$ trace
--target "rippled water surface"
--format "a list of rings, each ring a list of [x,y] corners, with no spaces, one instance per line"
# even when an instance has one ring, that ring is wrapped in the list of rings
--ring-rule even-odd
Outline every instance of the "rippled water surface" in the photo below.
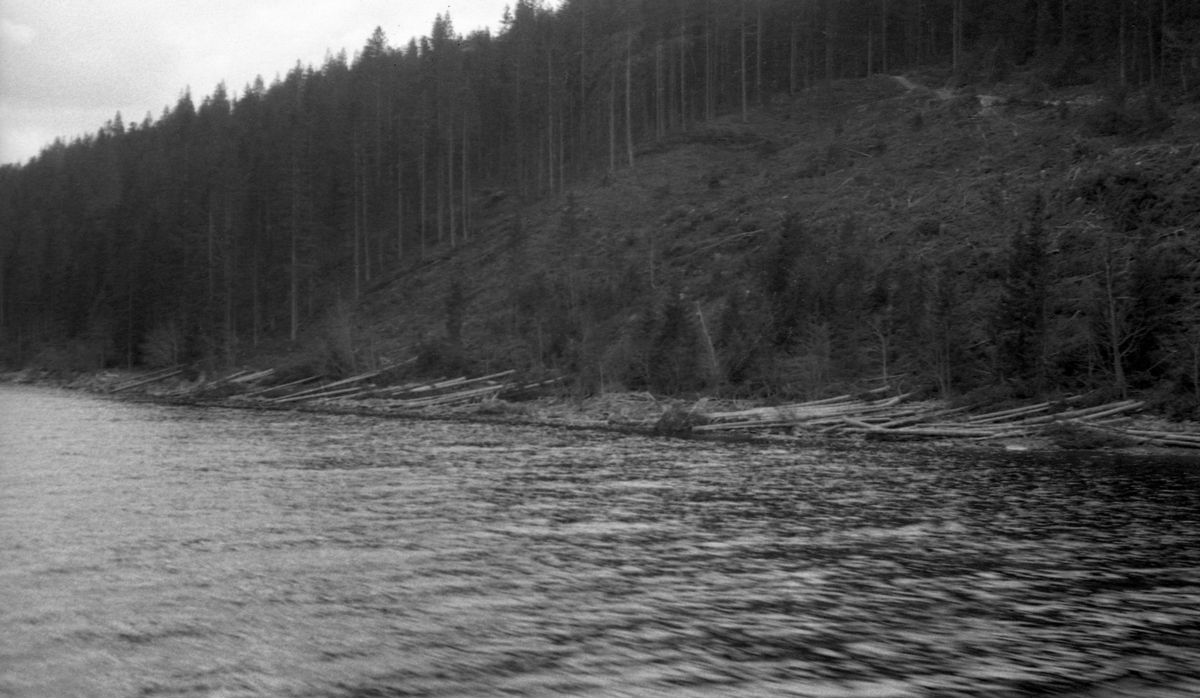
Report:
[[[137,405],[56,391],[0,386],[0,695],[25,696],[655,696],[1200,695],[1200,462],[1100,456],[994,456],[933,450],[829,449],[652,439],[586,431]]]

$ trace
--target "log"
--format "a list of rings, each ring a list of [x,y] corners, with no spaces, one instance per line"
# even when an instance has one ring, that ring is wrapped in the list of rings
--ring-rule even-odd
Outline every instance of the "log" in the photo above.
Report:
[[[391,400],[391,406],[406,409],[413,409],[448,404],[470,400],[485,396],[492,393],[497,393],[509,386],[505,383],[457,392],[449,394],[409,400]]]
[[[864,432],[871,438],[902,438],[906,437],[943,438],[992,438],[1002,435],[1006,436],[1011,434],[1001,434],[997,432],[976,429],[928,428],[902,428],[882,430],[868,430]]]
[[[1010,423],[1028,426],[1051,423],[1057,421],[1073,420],[1090,415],[1096,417],[1109,415],[1140,408],[1143,403],[1134,399],[1125,401],[1076,410],[1073,410],[1019,420]]]
[[[958,408],[945,409],[922,413],[918,412],[914,416],[895,419],[880,425],[883,428],[894,428],[924,422],[934,418],[942,417],[967,411],[971,407],[962,407]]]
[[[779,410],[801,409],[821,407],[855,401],[854,397],[849,394],[836,397],[772,407],[759,407],[741,411],[709,413],[702,416],[712,420],[745,417],[767,413]]]
[[[439,378],[432,381],[423,381],[403,384],[396,386],[391,386],[375,389],[372,394],[380,397],[418,390],[419,389],[427,389],[432,386],[448,380],[445,378]],[[464,380],[464,378],[452,379],[456,381]]]
[[[1124,432],[1131,435],[1142,436],[1154,439],[1166,439],[1191,442],[1200,445],[1200,434],[1143,429],[1123,429]]]
[[[1131,400],[1124,403],[1119,403],[1109,406],[1102,406],[1110,408],[1097,411],[1092,411],[1081,417],[1073,417],[1071,419],[1092,420],[1139,409],[1144,405],[1141,401],[1135,401]],[[1082,409],[1080,412],[1087,411]],[[1100,408],[1092,408],[1096,410]]]
[[[276,391],[310,382],[325,377],[324,373],[319,375],[308,377],[280,385],[263,387],[246,393],[239,397],[246,398],[254,397]]]
[[[173,368],[164,373],[142,378],[134,381],[121,384],[112,388],[109,392],[114,393],[145,385],[166,379],[182,373],[184,369],[180,368]]]
[[[1049,408],[1052,403],[1048,402],[1044,402],[1040,404],[1015,408],[969,417],[967,421],[973,423],[985,423],[1008,419],[1014,416],[1043,411]]]
[[[230,380],[230,382],[237,383],[246,383],[259,380],[268,376],[274,372],[274,368],[271,368],[247,375],[246,375]]]
[[[854,419],[848,416],[844,416],[840,419],[846,424],[861,428],[867,431],[878,431],[882,430],[882,427],[859,420]]]
[[[291,401],[295,398],[306,395],[323,392],[333,388],[365,380],[379,375],[388,369],[383,369],[370,372],[349,378],[343,379],[326,385],[292,394],[283,398],[276,398],[270,401],[275,402]]]
[[[173,366],[171,367],[159,369],[123,380],[116,383],[108,388],[109,392],[124,389],[124,386],[148,379],[153,379],[172,372],[180,370],[181,366]]]
[[[706,419],[716,420],[740,417],[744,420],[758,422],[772,422],[782,424],[797,424],[815,420],[835,418],[845,414],[866,414],[888,410],[912,394],[908,393],[880,401],[868,402],[853,400],[814,406],[810,403],[753,409],[739,412],[711,413],[703,415]]]
[[[271,400],[272,404],[284,404],[299,401],[324,399],[336,396],[343,396],[361,390],[359,387],[349,387],[332,390],[325,390],[314,393],[309,391]]]
[[[1195,448],[1200,449],[1200,442],[1188,440],[1183,440],[1171,438],[1147,438],[1147,442],[1153,445],[1174,447],[1187,448]]]

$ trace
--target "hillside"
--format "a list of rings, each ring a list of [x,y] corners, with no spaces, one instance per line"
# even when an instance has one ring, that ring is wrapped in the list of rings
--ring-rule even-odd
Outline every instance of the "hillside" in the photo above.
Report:
[[[838,81],[740,114],[729,115],[641,146],[633,166],[568,178],[563,193],[530,202],[498,189],[478,193],[483,218],[473,239],[373,284],[356,305],[341,304],[323,321],[302,362],[321,361],[347,371],[419,357],[412,371],[426,374],[507,369],[560,374],[580,394],[625,388],[670,393],[813,397],[887,382],[946,395],[983,391],[995,399],[1059,392],[1147,393],[1176,417],[1196,414],[1200,344],[1196,225],[1200,216],[1200,112],[1192,103],[1160,108],[1152,95],[1111,95],[1084,88],[1053,91],[1025,82],[952,90],[922,87],[945,84],[945,75]]]

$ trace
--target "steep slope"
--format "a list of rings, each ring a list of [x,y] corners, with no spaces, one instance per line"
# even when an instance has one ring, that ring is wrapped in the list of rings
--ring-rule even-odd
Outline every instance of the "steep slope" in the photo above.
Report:
[[[1194,250],[1194,235],[1180,235],[1170,250],[1159,244],[1167,232],[1193,230],[1200,215],[1197,161],[1200,124],[1193,105],[1177,106],[1170,119],[1151,98],[1098,97],[1084,88],[1050,94],[1017,84],[993,86],[984,93],[921,88],[921,78],[876,77],[827,85],[756,108],[745,122],[735,114],[642,147],[633,166],[575,177],[560,195],[525,203],[496,188],[483,195],[486,217],[472,240],[377,283],[353,309],[333,314],[323,329],[327,348],[340,362],[364,365],[419,356],[418,369],[427,373],[504,368],[563,372],[583,392],[618,388],[812,396],[884,379],[950,392],[1003,384],[1016,392],[1112,387],[1116,365],[1124,367],[1126,385],[1184,394],[1196,387],[1195,367],[1178,352],[1197,343],[1185,319],[1196,300],[1195,270],[1182,263]],[[1005,338],[1018,330],[997,319],[1020,285],[1010,252],[1014,236],[1035,227],[1049,231],[1041,252],[1050,260],[1034,328],[1037,355],[1027,367]],[[1139,239],[1153,236],[1158,279],[1181,295],[1160,311],[1154,347],[1133,347],[1143,330],[1133,327],[1137,299],[1103,309],[1103,300],[1136,293]],[[1098,275],[1120,263],[1120,277],[1098,285]],[[1128,318],[1102,327],[1118,310]]]

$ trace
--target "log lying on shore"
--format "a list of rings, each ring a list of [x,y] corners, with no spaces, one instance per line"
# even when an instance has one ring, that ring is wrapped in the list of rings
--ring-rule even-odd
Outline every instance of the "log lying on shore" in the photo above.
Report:
[[[325,377],[325,373],[314,376],[310,376],[279,385],[262,387],[237,396],[244,399],[264,396],[270,393],[283,390],[315,381]]]
[[[354,383],[358,383],[380,375],[389,369],[381,369],[358,375],[314,388],[304,390],[280,397],[269,399],[270,402],[279,404],[312,399],[319,397],[330,397],[334,394],[344,394],[353,390],[359,390],[359,388],[348,390],[334,390]]]
[[[731,431],[749,432],[782,429],[828,435],[857,435],[864,438],[889,440],[950,438],[983,440],[1048,435],[1059,426],[1073,426],[1148,444],[1200,448],[1200,434],[1130,428],[1130,414],[1145,406],[1139,400],[1123,400],[1090,407],[1054,411],[1056,406],[1077,404],[1082,398],[1074,397],[1058,403],[1047,402],[968,415],[970,407],[948,408],[942,403],[903,403],[910,395],[872,399],[843,395],[832,398],[776,407],[756,408],[735,412],[717,412],[701,415],[703,422],[691,428],[696,433]]]
[[[896,408],[909,394],[874,400],[865,400],[849,395],[775,407],[763,407],[733,412],[716,412],[702,415],[705,423],[694,426],[693,431],[722,431],[797,426],[801,425],[819,427],[839,422],[842,416],[887,415],[891,417],[900,416],[896,413],[912,414],[908,410]],[[882,394],[887,388],[873,390],[868,394]]]
[[[162,369],[147,376],[141,376],[135,379],[120,383],[110,388],[108,392],[113,393],[119,392],[146,385],[173,377],[182,374],[184,370],[182,367],[170,367],[172,368]]]

